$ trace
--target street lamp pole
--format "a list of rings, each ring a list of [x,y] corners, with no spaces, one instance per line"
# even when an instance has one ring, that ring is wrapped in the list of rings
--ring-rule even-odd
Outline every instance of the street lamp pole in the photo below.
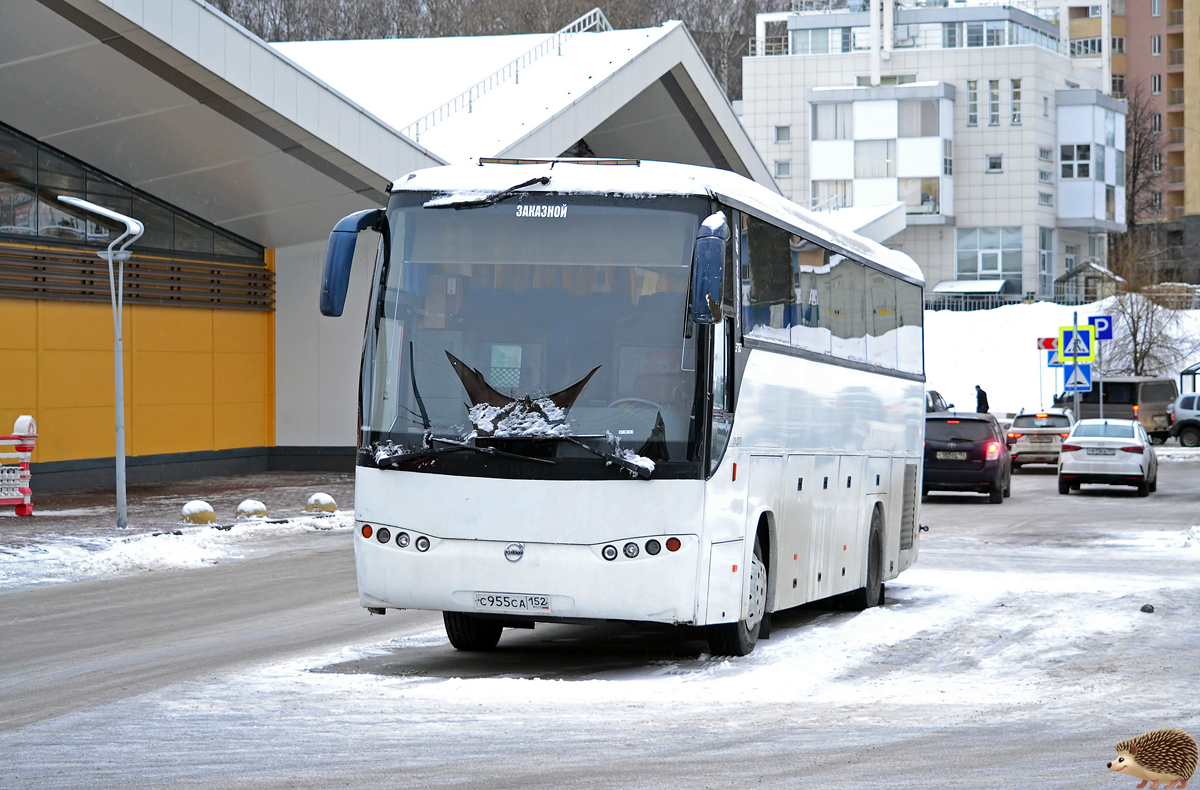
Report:
[[[116,444],[115,457],[117,512],[117,528],[122,529],[128,527],[126,493],[124,381],[123,376],[122,312],[123,304],[123,264],[131,255],[126,249],[144,233],[144,226],[140,221],[80,198],[59,196],[59,200],[83,210],[123,224],[127,230],[109,244],[106,251],[97,254],[108,263],[115,338],[114,348],[115,410]],[[114,279],[114,261],[119,263],[117,274]]]

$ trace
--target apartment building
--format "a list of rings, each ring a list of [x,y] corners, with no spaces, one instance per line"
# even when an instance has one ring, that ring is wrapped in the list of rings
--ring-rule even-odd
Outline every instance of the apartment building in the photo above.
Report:
[[[929,291],[988,292],[1045,298],[1055,295],[1055,281],[1069,268],[1088,260],[1103,266],[1106,234],[1124,231],[1125,102],[1110,96],[1102,68],[1072,58],[1056,24],[1063,7],[1040,9],[994,4],[908,5],[890,0],[807,0],[786,13],[758,15],[758,34],[744,63],[742,120],[786,195],[816,209],[904,202],[908,227],[886,242],[912,255],[925,270]]]

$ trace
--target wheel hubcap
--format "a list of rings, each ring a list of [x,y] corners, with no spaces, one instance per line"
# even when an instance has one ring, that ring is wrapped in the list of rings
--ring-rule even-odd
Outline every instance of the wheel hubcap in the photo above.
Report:
[[[749,615],[746,621],[746,628],[752,631],[762,619],[765,609],[766,587],[766,569],[759,557],[753,556],[751,563],[751,570],[749,608]]]

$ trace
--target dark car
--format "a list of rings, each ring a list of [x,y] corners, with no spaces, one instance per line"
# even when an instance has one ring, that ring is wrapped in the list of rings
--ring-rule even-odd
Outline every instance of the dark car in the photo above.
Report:
[[[943,412],[927,414],[924,457],[923,493],[934,491],[963,491],[985,493],[992,504],[999,504],[1011,491],[1011,457],[1003,433],[994,417],[984,414]]]

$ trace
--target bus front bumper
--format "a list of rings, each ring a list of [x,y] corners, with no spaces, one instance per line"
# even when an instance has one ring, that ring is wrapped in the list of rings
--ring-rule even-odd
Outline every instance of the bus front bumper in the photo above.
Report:
[[[398,531],[391,528],[386,544],[379,541],[377,529],[370,538],[364,537],[361,522],[355,530],[355,554],[361,605],[365,607],[454,611],[537,619],[604,619],[690,624],[696,621],[699,542],[695,535],[641,536],[595,545],[506,542],[468,539],[445,539],[408,532],[406,546],[397,545]],[[678,538],[680,546],[675,552],[666,548],[669,537]],[[646,545],[652,540],[659,542],[659,553],[650,555]],[[638,546],[635,557],[626,556],[626,543]],[[614,547],[617,558],[605,559],[604,548]]]

